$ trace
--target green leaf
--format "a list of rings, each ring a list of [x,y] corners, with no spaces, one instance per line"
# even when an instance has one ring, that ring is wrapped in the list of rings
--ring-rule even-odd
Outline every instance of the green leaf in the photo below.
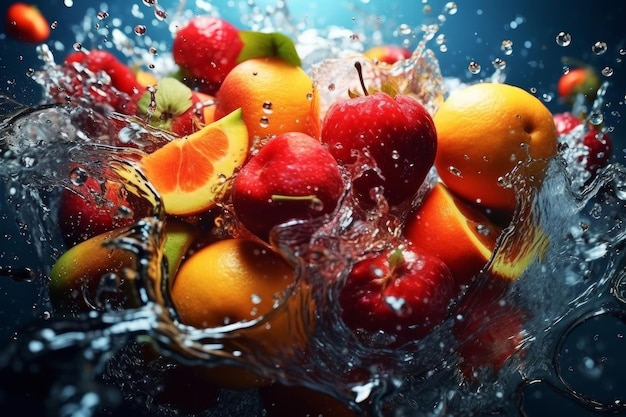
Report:
[[[264,57],[278,57],[295,66],[301,66],[301,60],[293,42],[288,36],[277,32],[269,33],[250,31],[240,31],[239,35],[244,44],[244,46],[239,55],[237,61],[240,63],[248,59]]]

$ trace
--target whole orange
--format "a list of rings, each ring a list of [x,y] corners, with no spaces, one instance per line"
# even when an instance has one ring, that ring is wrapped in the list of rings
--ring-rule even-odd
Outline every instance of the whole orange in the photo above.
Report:
[[[183,323],[200,328],[216,327],[238,322],[248,322],[270,313],[284,297],[285,293],[295,282],[295,272],[293,267],[279,254],[263,243],[241,238],[232,238],[212,243],[190,256],[181,266],[173,282],[171,294],[173,302]],[[297,309],[286,309],[287,314],[277,315],[261,325],[240,334],[254,340],[255,346],[269,352],[282,346],[290,346],[296,343],[297,334],[294,330],[294,322],[298,322]],[[246,388],[263,385],[269,382],[244,368],[225,365],[206,370],[207,380],[215,384],[231,388]],[[290,320],[289,314],[294,314],[294,321]]]
[[[433,117],[438,135],[438,144],[435,166],[441,179],[454,193],[471,202],[496,211],[512,214],[516,206],[514,189],[502,187],[501,181],[516,165],[531,158],[540,160],[550,158],[557,153],[557,134],[551,113],[541,101],[521,88],[505,84],[479,83],[453,92],[442,104]],[[536,181],[542,181],[543,169],[530,173]]]
[[[215,111],[215,118],[218,119],[241,107],[243,111],[243,118],[248,128],[250,140],[288,132],[301,132],[314,136],[314,123],[319,111],[313,104],[313,83],[311,79],[302,68],[290,64],[276,57],[249,59],[239,64],[229,72],[216,95],[218,101]]]

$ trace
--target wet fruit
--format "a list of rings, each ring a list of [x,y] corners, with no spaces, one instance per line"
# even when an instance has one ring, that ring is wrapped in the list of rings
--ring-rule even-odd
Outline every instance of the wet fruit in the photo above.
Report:
[[[245,61],[234,68],[225,79],[217,95],[218,101],[215,112],[215,118],[218,119],[238,108],[242,108],[244,120],[248,129],[251,142],[257,138],[263,138],[290,132],[300,132],[313,135],[310,119],[318,117],[312,104],[312,96],[313,86],[311,78],[305,73],[303,69],[279,58],[253,58]]]
[[[438,145],[435,166],[441,179],[451,191],[470,202],[511,215],[516,207],[515,191],[511,188],[505,188],[502,184],[503,178],[514,169],[517,164],[533,159],[541,160],[553,157],[557,152],[557,135],[552,115],[541,101],[526,91],[512,85],[492,83],[480,83],[454,91],[433,116],[438,136]],[[541,181],[544,174],[541,168],[530,174],[537,183]]]
[[[197,132],[184,138],[171,141],[154,152],[142,158],[140,164],[148,179],[162,197],[165,211],[174,215],[188,215],[198,213],[214,206],[220,198],[220,187],[246,159],[248,148],[248,133],[242,118],[241,110],[237,110],[229,115],[204,127]]]

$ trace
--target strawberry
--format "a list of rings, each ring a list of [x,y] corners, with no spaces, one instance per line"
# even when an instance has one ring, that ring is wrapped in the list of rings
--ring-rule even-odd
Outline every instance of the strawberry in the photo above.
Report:
[[[601,131],[599,131],[597,127],[591,126],[583,138],[583,143],[588,149],[588,154],[586,158],[586,167],[592,174],[596,173],[598,169],[607,165],[611,159],[612,153],[612,140],[609,135]]]
[[[45,18],[35,6],[18,2],[8,7],[6,15],[5,28],[7,35],[17,40],[32,43],[39,43],[44,42],[50,37],[50,26]]]
[[[173,53],[174,61],[181,67],[184,78],[191,78],[190,84],[197,86],[200,91],[212,95],[216,93],[227,74],[239,63],[251,58],[278,56],[298,67],[301,63],[293,42],[288,37],[279,33],[267,33],[248,31],[241,31],[224,19],[211,16],[199,16],[192,19],[177,32],[173,44]]]
[[[197,16],[177,32],[172,47],[174,61],[190,75],[198,80],[200,89],[210,94],[214,94],[227,74],[237,63],[237,59],[243,47],[243,42],[239,36],[239,30],[226,20],[210,16]]]
[[[65,60],[63,64],[57,67],[58,73],[53,76],[54,83],[49,83],[48,92],[50,96],[58,102],[63,103],[78,101],[88,106],[95,104],[102,104],[108,106],[117,111],[128,114],[133,112],[131,97],[144,89],[138,82],[132,71],[109,52],[100,50],[93,50],[88,52],[76,52],[69,55]]]

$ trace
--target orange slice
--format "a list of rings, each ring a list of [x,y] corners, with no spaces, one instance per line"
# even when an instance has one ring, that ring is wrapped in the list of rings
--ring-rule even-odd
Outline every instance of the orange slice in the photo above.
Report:
[[[219,196],[221,186],[245,160],[248,150],[248,132],[242,117],[242,110],[238,109],[226,116],[206,126],[191,135],[170,142],[154,152],[142,158],[140,164],[145,175],[161,196],[166,213],[174,215],[191,215],[213,207],[216,203]]]

